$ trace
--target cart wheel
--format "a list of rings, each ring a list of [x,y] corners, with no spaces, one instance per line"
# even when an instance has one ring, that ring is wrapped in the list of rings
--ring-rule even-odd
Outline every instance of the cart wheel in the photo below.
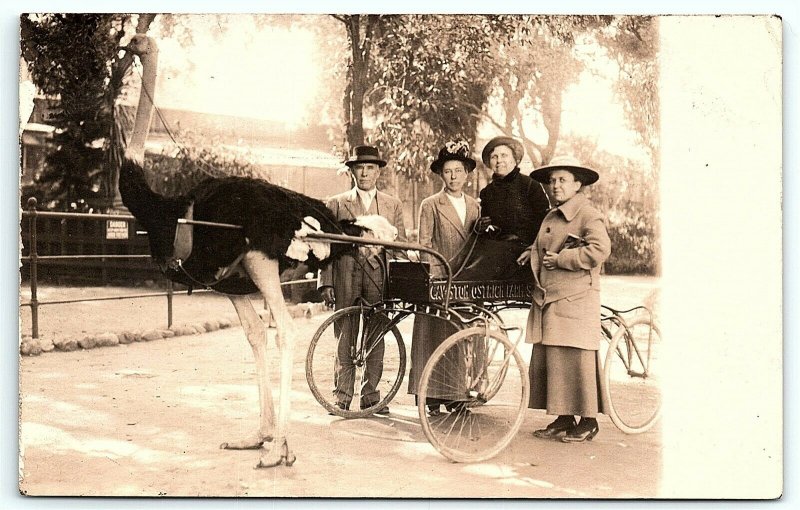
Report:
[[[504,333],[482,327],[474,327],[452,334],[433,352],[422,373],[419,388],[418,410],[423,430],[428,440],[442,455],[456,462],[477,462],[493,457],[509,444],[522,424],[529,397],[529,385],[527,369],[522,357]],[[452,401],[449,407],[454,410],[434,417],[428,415],[425,403],[427,397]]]
[[[641,317],[619,327],[615,332],[610,342],[603,369],[604,375],[604,392],[609,408],[609,414],[614,424],[625,433],[632,434],[645,432],[653,426],[660,415],[661,401],[661,381],[660,368],[662,343],[659,328],[647,317]]]
[[[388,404],[400,388],[406,367],[406,350],[399,330],[395,326],[386,331],[389,320],[386,315],[369,308],[354,306],[339,310],[324,321],[312,338],[306,358],[306,376],[309,387],[316,400],[329,412],[345,418],[363,418],[371,415]],[[337,405],[336,384],[338,378],[340,390],[351,395],[348,409],[342,409]],[[362,401],[368,406],[361,410]],[[337,366],[340,373],[335,374]]]

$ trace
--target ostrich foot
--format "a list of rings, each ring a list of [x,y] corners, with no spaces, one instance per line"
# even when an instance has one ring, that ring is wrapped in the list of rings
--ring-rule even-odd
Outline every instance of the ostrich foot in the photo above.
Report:
[[[243,450],[248,450],[261,449],[265,443],[269,442],[273,439],[271,435],[255,434],[254,435],[245,439],[231,442],[224,442],[220,444],[220,449]]]
[[[265,468],[277,466],[284,463],[287,467],[291,467],[296,460],[296,456],[289,450],[287,441],[284,439],[280,447],[268,449],[263,452],[256,468]]]

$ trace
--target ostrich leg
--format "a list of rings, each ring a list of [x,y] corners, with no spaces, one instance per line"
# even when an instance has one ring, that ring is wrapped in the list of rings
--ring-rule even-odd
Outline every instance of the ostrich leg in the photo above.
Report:
[[[223,443],[220,447],[224,449],[260,449],[265,442],[272,441],[274,426],[274,409],[272,395],[269,380],[266,327],[257,313],[247,296],[230,296],[253,352],[255,360],[258,381],[260,412],[259,427],[253,436],[237,441]]]
[[[269,467],[284,463],[289,467],[295,462],[295,456],[288,448],[287,435],[291,409],[291,396],[293,356],[296,332],[294,323],[284,300],[280,284],[278,262],[257,251],[252,251],[247,253],[243,260],[244,268],[261,292],[271,312],[276,324],[276,343],[280,353],[280,386],[279,403],[273,443],[263,445],[260,461],[258,467]]]

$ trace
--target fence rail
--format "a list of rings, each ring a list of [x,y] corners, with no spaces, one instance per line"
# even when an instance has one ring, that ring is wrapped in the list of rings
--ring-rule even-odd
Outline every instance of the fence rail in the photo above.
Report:
[[[150,259],[150,254],[85,254],[63,255],[38,255],[38,219],[43,218],[55,218],[63,221],[73,219],[102,221],[107,220],[125,222],[129,225],[137,220],[131,215],[69,213],[36,211],[37,202],[35,198],[30,198],[27,203],[28,209],[22,211],[22,218],[28,220],[29,231],[28,255],[21,255],[21,260],[29,262],[30,286],[30,300],[20,303],[20,307],[31,307],[31,334],[32,338],[38,338],[39,327],[39,317],[38,310],[40,306],[65,304],[83,302],[160,297],[167,297],[167,327],[171,327],[173,322],[173,295],[178,294],[188,294],[189,290],[181,291],[174,290],[172,281],[165,278],[167,290],[163,292],[128,294],[91,298],[39,301],[38,296],[39,279],[38,270],[41,263],[51,261],[62,261],[134,259]],[[313,283],[315,279],[302,279],[282,282],[282,286]],[[213,292],[207,289],[193,290],[192,293],[207,292]]]

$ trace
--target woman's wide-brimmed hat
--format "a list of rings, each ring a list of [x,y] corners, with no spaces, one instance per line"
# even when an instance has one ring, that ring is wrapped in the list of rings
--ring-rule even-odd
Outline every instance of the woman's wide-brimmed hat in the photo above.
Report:
[[[529,175],[534,179],[539,182],[544,184],[548,183],[551,172],[555,170],[566,170],[571,172],[584,186],[593,184],[598,181],[599,175],[597,172],[584,166],[573,156],[563,155],[565,156],[557,156],[552,158],[548,165],[536,169]]]
[[[482,152],[482,161],[488,168],[492,151],[498,146],[503,145],[508,146],[514,154],[517,165],[519,165],[525,153],[525,149],[521,142],[511,137],[503,136],[499,136],[490,140],[484,148]]]
[[[376,147],[364,145],[360,145],[352,148],[349,159],[345,163],[348,167],[352,168],[353,165],[360,163],[374,163],[383,168],[386,164],[386,161],[381,158]]]
[[[441,174],[445,162],[454,160],[463,162],[465,168],[468,173],[472,171],[476,166],[476,161],[470,157],[470,151],[468,143],[462,140],[460,141],[452,141],[448,142],[440,150],[437,159],[433,161],[430,167],[431,171],[437,174]]]

